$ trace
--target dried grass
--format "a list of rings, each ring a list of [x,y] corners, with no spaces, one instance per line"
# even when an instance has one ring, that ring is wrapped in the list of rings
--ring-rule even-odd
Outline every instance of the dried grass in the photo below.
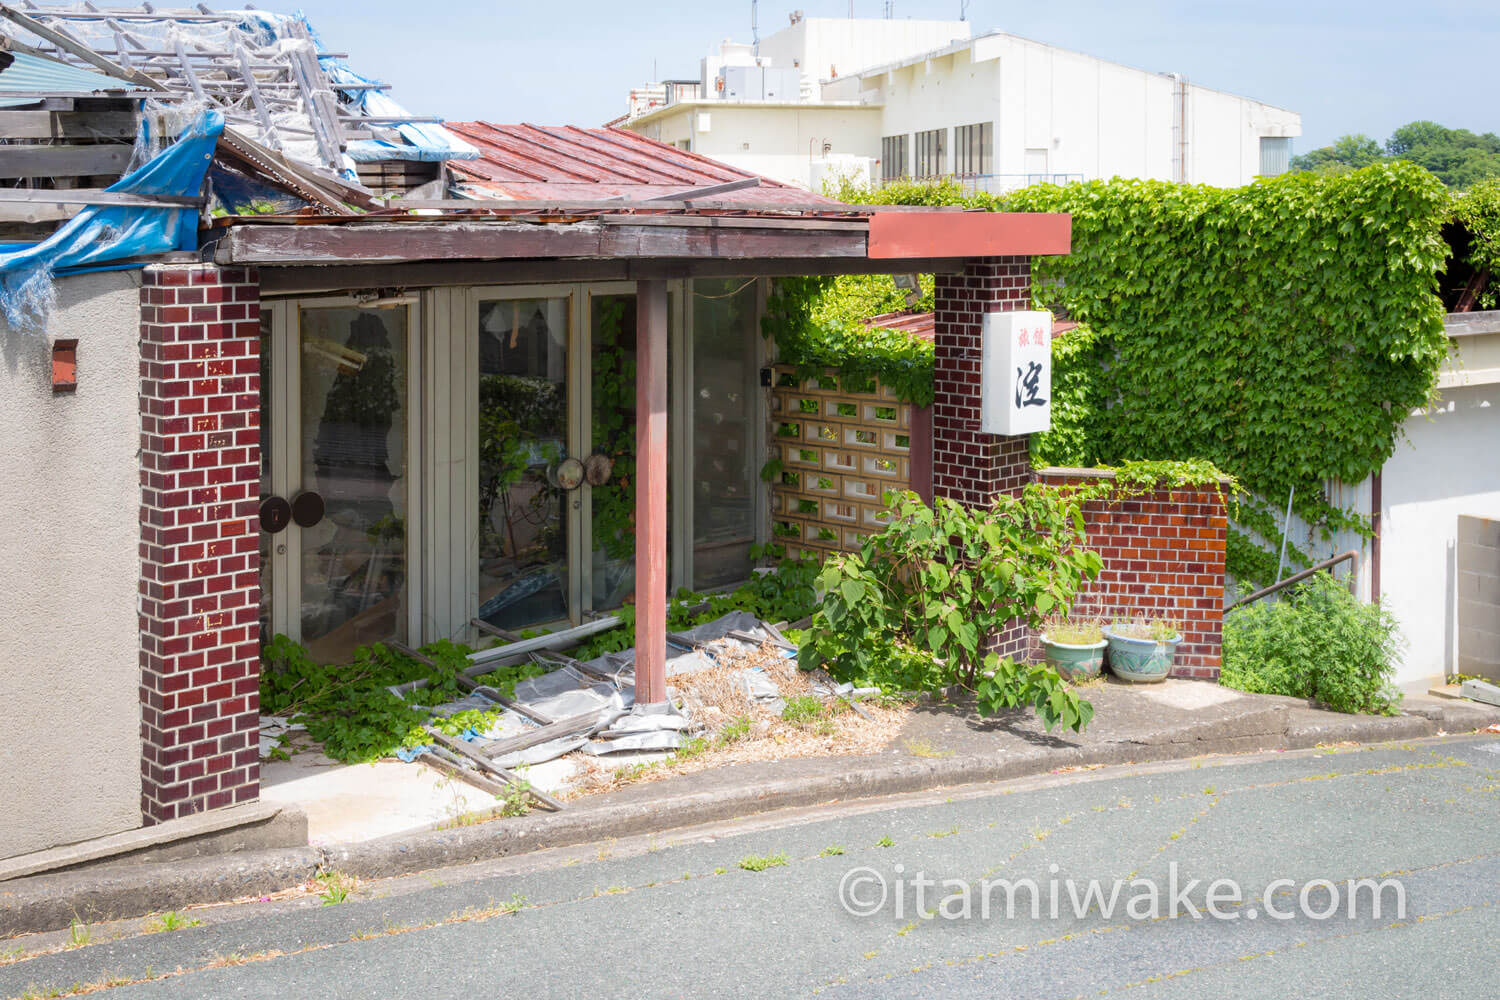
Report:
[[[860,702],[866,720],[838,699],[826,699],[823,718],[800,724],[788,722],[750,698],[738,674],[746,668],[759,667],[775,681],[783,698],[811,695],[813,680],[791,660],[784,659],[769,642],[758,649],[744,650],[731,644],[722,664],[689,674],[668,678],[671,686],[695,719],[705,724],[702,742],[660,762],[629,767],[611,766],[581,753],[574,757],[581,768],[559,797],[568,799],[732,764],[814,757],[870,754],[884,751],[896,739],[912,710],[909,704]],[[749,731],[735,739],[732,735],[740,718],[749,720]]]

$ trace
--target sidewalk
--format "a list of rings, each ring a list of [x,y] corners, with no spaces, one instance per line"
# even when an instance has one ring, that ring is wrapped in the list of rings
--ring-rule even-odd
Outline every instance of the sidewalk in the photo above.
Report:
[[[1023,777],[1066,769],[1306,747],[1335,743],[1370,743],[1474,731],[1500,722],[1500,708],[1431,697],[1409,697],[1402,716],[1352,716],[1316,710],[1295,699],[1241,693],[1202,682],[1170,681],[1152,687],[1105,681],[1083,690],[1097,712],[1085,733],[1046,732],[1028,711],[984,720],[963,702],[920,705],[892,743],[881,753],[736,764],[640,784],[568,802],[568,809],[451,828],[407,831],[360,842],[244,852],[165,863],[120,863],[0,882],[0,936],[64,927],[76,918],[88,922],[273,892],[300,884],[321,870],[338,870],[363,878],[379,878],[550,848],[596,842],[789,807]]]

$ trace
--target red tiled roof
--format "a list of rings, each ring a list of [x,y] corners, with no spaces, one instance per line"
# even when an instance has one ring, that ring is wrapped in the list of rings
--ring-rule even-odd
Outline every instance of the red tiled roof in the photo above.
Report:
[[[484,122],[444,122],[446,127],[480,149],[482,159],[447,161],[457,178],[491,197],[525,200],[590,200],[626,196],[632,199],[650,198],[755,177],[753,173],[617,128],[581,128],[573,126],[500,125]],[[715,198],[753,205],[831,201],[763,177],[759,186],[729,192]]]

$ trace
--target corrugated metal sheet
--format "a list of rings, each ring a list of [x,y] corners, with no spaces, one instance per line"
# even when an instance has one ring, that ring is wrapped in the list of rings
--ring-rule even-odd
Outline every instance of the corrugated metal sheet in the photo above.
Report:
[[[866,325],[904,331],[920,340],[929,341],[934,340],[935,330],[935,314],[931,312],[892,312],[871,317],[865,320]],[[1053,323],[1053,337],[1058,336],[1076,327],[1077,322],[1061,320]]]
[[[650,198],[757,176],[717,161],[616,128],[581,128],[572,126],[498,125],[485,122],[446,122],[445,126],[478,148],[482,154],[479,160],[449,161],[452,172],[478,196],[530,200],[588,200],[623,196],[633,199]],[[720,200],[742,202],[748,206],[828,200],[763,177],[759,186],[723,194]]]
[[[31,94],[91,94],[105,91],[124,92],[145,92],[145,88],[134,83],[104,74],[71,66],[65,63],[17,51],[0,51],[0,95],[9,96]]]

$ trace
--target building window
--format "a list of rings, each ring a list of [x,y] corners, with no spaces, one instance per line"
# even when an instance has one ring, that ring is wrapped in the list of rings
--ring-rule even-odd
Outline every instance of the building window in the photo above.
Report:
[[[993,123],[986,122],[955,128],[954,171],[958,176],[983,176],[993,173],[992,134]]]
[[[1291,154],[1291,137],[1260,137],[1259,142],[1259,167],[1258,176],[1267,177],[1278,176],[1288,171]]]
[[[902,135],[883,137],[882,142],[881,171],[882,179],[888,181],[908,176],[907,169],[908,135]]]
[[[946,171],[946,129],[935,129],[916,133],[915,138],[915,164],[914,175],[919,178],[930,178],[943,176]]]

